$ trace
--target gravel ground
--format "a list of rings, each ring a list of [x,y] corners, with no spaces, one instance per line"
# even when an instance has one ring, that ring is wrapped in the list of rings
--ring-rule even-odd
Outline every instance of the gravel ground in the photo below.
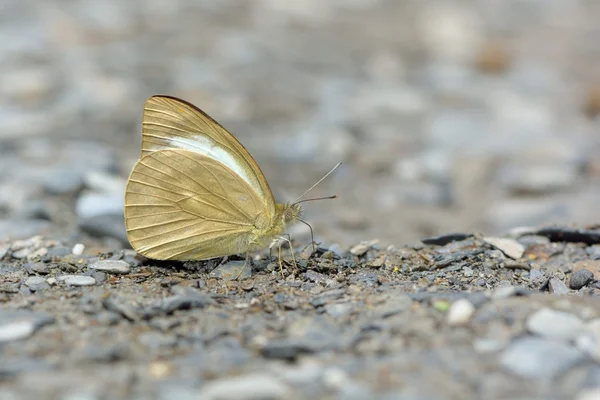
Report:
[[[295,265],[285,256],[281,269],[277,258],[256,258],[238,280],[234,280],[245,261],[232,259],[187,263],[159,262],[139,258],[130,249],[88,257],[79,244],[71,248],[38,236],[2,246],[0,301],[1,399],[291,399],[314,398],[359,399],[597,399],[600,394],[600,308],[596,297],[600,292],[600,230],[553,227],[539,230],[519,230],[504,238],[458,233],[424,239],[421,244],[410,247],[382,249],[376,241],[362,242],[344,251],[340,247],[303,249]]]
[[[258,160],[280,202],[294,199],[340,160],[345,165],[312,193],[316,196],[339,194],[338,201],[307,204],[307,219],[313,223],[318,240],[345,246],[376,237],[385,245],[410,243],[423,237],[459,230],[500,235],[511,227],[577,223],[583,225],[600,221],[600,153],[599,2],[595,0],[396,1],[384,0],[183,0],[91,1],[81,0],[1,1],[0,30],[0,237],[27,238],[46,228],[47,236],[69,240],[78,235],[106,236],[125,244],[122,222],[123,184],[139,154],[141,110],[145,99],[157,93],[179,96],[199,106],[233,132]],[[291,232],[297,239],[308,239],[308,231],[301,226]]]

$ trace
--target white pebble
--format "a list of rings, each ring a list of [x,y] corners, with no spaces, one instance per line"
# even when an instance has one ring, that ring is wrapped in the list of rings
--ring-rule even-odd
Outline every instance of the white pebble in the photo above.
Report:
[[[0,343],[5,342],[26,338],[30,336],[34,331],[34,325],[32,321],[22,320],[8,323],[0,326]]]
[[[95,285],[96,281],[93,277],[80,275],[66,275],[58,277],[58,281],[62,281],[68,285],[75,286],[86,286]]]
[[[448,312],[447,319],[448,324],[453,326],[458,325],[462,325],[468,322],[471,318],[475,311],[475,307],[469,300],[461,299],[454,302],[451,306]]]
[[[89,268],[104,272],[110,273],[121,274],[126,274],[130,272],[130,268],[129,264],[124,261],[118,260],[101,260],[89,265]]]
[[[78,256],[82,254],[85,248],[86,247],[82,244],[80,243],[76,243],[72,249],[72,254],[76,255]]]

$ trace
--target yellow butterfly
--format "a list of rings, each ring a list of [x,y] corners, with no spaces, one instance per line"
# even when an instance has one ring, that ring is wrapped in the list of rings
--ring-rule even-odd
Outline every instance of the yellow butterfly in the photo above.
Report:
[[[141,158],[134,166],[127,183],[125,202],[125,221],[128,238],[133,248],[139,253],[149,258],[161,260],[203,260],[262,249],[274,239],[278,239],[288,225],[299,220],[302,211],[298,201],[287,204],[276,204],[271,189],[255,160],[237,139],[218,123],[198,108],[183,100],[167,96],[152,96],[144,105]],[[339,164],[313,186],[314,187],[337,168]]]

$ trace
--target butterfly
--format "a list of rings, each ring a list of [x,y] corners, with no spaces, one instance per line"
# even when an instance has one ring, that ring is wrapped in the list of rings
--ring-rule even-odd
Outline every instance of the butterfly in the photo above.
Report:
[[[190,103],[174,97],[158,95],[148,99],[144,106],[142,126],[142,148],[141,157],[134,166],[127,183],[125,198],[125,224],[130,245],[139,253],[149,258],[160,260],[204,260],[263,249],[281,237],[286,228],[300,219],[302,209],[299,203],[313,199],[299,201],[308,191],[293,203],[282,204],[276,203],[268,182],[255,160],[236,138],[208,115]],[[340,163],[312,187],[313,188],[338,167]]]

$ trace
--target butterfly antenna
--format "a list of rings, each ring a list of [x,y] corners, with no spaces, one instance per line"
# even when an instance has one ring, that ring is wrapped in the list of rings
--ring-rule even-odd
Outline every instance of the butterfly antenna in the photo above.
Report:
[[[343,162],[340,162],[337,164],[326,174],[318,181],[307,190],[293,202],[292,203],[292,204],[296,204],[300,202],[298,201],[319,184],[338,168],[342,163]],[[331,196],[333,197],[328,197],[322,199],[331,198],[335,198],[338,196]]]
[[[313,198],[297,201],[292,204],[297,204],[305,202],[313,201],[318,200],[330,199],[334,199],[338,197],[337,195],[334,195],[330,196],[316,198]]]

